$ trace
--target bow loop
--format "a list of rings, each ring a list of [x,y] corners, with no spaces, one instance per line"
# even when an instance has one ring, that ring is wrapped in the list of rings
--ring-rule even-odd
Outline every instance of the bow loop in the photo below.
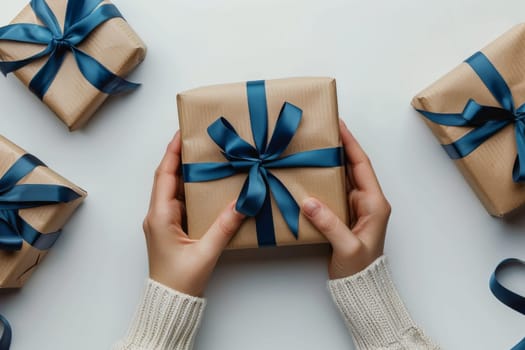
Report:
[[[83,0],[81,1],[68,1],[64,26],[66,32],[76,23],[80,21],[94,11],[100,4],[104,0]]]
[[[11,41],[18,41],[22,38],[24,42],[34,44],[38,44],[47,45],[55,37],[53,33],[46,27],[40,25],[34,24],[28,24],[25,23],[21,24],[13,24],[5,26],[0,28],[0,40]]]
[[[490,121],[507,121],[511,122],[516,119],[515,115],[512,111],[504,109],[499,107],[485,106],[479,104],[471,98],[467,104],[462,114],[465,120],[465,126],[481,126]]]
[[[84,18],[80,19],[71,26],[65,30],[64,37],[74,46],[79,45],[83,41],[98,27],[107,21],[113,18],[122,17],[122,15],[115,5],[107,4],[94,9],[94,11]]]
[[[44,25],[46,27],[50,30],[54,37],[62,37],[62,32],[61,27],[56,17],[53,12],[48,5],[45,0],[31,0],[31,6],[33,10],[36,15]]]
[[[221,117],[210,125],[207,130],[210,137],[220,148],[228,158],[232,159],[247,160],[255,160],[259,159],[259,154],[255,148],[240,137],[234,128],[224,117]]]
[[[302,116],[302,110],[290,103],[285,102],[281,110],[277,120],[274,132],[263,157],[266,160],[275,160],[285,151],[296,132],[299,126]]]

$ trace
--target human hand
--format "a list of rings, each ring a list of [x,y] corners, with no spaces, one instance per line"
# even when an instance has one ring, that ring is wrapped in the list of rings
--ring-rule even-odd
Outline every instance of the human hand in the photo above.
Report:
[[[181,177],[181,138],[178,131],[174,138],[167,147],[166,153],[156,171],[148,214],[144,220],[143,227],[147,244],[149,263],[150,278],[180,292],[195,296],[202,296],[206,285],[220,255],[243,221],[244,217],[234,209],[235,203],[231,203],[219,216],[206,233],[200,240],[189,239],[183,228],[182,222],[185,218],[184,193],[183,181]]]
[[[305,215],[320,232],[324,234],[331,244],[333,249],[331,260],[329,264],[329,279],[336,279],[350,276],[363,270],[383,254],[387,223],[391,212],[391,208],[381,189],[369,159],[357,141],[349,131],[344,123],[340,120],[340,132],[347,159],[347,176],[350,187],[348,199],[350,214],[350,227],[346,226],[326,205],[314,198],[308,198],[302,204],[302,210]]]

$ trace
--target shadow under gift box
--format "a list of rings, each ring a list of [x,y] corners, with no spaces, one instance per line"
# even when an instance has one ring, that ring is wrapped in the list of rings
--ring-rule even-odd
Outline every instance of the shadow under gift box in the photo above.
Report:
[[[517,152],[514,122],[488,139],[466,157],[455,160],[455,163],[489,213],[495,216],[502,216],[525,204],[525,183],[514,183],[512,174]],[[502,108],[498,102],[472,68],[465,61],[449,73],[424,90],[414,97],[412,104],[416,109],[437,113],[462,113],[470,98],[482,105]],[[513,28],[481,50],[501,75],[512,92],[515,107],[520,107],[525,101],[525,23]],[[468,127],[458,127],[441,125],[433,122],[423,117],[425,122],[442,145],[452,144],[474,128]]]
[[[241,138],[254,146],[247,97],[247,84],[244,82],[199,88],[178,94],[177,99],[182,141],[182,151],[183,163],[227,162],[219,148],[207,133],[207,128],[221,116],[227,119],[233,126]],[[294,78],[265,81],[268,116],[268,141],[274,131],[275,124],[284,103],[288,102],[300,108],[303,113],[297,132],[281,157],[303,151],[337,147],[341,146],[335,78]],[[270,170],[284,184],[299,206],[305,198],[312,196],[327,204],[343,222],[348,223],[348,207],[345,187],[346,183],[344,166],[323,168],[303,167]],[[214,181],[185,183],[185,195],[189,237],[195,239],[202,237],[223,209],[238,197],[247,176],[245,172]],[[300,213],[298,239],[291,233],[271,194],[272,215],[277,246],[326,243],[324,236]],[[249,217],[229,244],[228,249],[252,248],[258,247],[255,219]]]
[[[68,127],[72,131],[80,128],[85,124],[109,96],[100,91],[88,82],[81,73],[71,52],[68,52],[58,73],[44,97],[43,101]],[[146,53],[146,47],[144,43],[125,20],[121,18],[113,18],[99,26],[77,47],[94,58],[112,72],[121,77],[125,77],[129,73],[144,60]],[[4,61],[11,61],[23,59],[41,51],[45,46],[14,42],[0,41],[0,58]],[[14,72],[15,76],[27,87],[33,78],[47,61],[47,56]],[[45,0],[57,18],[58,22],[63,26],[68,0]],[[10,24],[27,23],[42,24],[33,11],[29,4],[22,11]],[[103,1],[102,4],[110,4],[110,1]]]
[[[16,184],[49,184],[65,186],[75,191],[80,197],[70,202],[19,210],[19,215],[36,230],[44,234],[60,230],[87,195],[85,191],[59,175],[48,167],[38,166]],[[40,250],[23,241],[22,250],[10,252],[0,249],[0,288],[18,288],[22,287],[46,255],[47,251]],[[0,179],[19,158],[23,156],[26,152],[0,135]]]

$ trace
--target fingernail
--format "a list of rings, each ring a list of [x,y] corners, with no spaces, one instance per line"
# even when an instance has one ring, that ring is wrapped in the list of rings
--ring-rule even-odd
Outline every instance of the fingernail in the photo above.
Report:
[[[303,211],[304,211],[306,215],[311,217],[314,216],[321,207],[318,201],[314,199],[310,198],[307,198],[303,203]]]
[[[235,214],[243,218],[247,217],[246,216],[246,215],[238,211],[236,207],[236,201],[235,201],[231,203],[230,202],[230,207],[234,214]]]

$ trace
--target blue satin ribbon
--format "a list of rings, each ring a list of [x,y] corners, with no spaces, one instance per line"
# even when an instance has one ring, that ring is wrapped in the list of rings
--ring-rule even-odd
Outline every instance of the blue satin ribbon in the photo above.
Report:
[[[504,79],[495,67],[483,53],[478,52],[465,61],[471,67],[494,97],[501,107],[484,106],[471,99],[467,103],[462,113],[451,114],[447,113],[436,113],[418,109],[418,111],[431,121],[442,125],[464,127],[473,127],[473,130],[451,144],[442,145],[445,150],[452,159],[459,159],[468,155],[488,139],[510,124],[514,124],[517,154],[513,169],[513,182],[525,182],[525,104],[515,108],[511,91]]]
[[[496,298],[509,307],[520,313],[525,315],[525,297],[517,294],[511,291],[502,285],[499,281],[497,277],[500,271],[510,266],[515,265],[521,265],[525,266],[525,262],[521,260],[513,258],[509,258],[502,261],[496,268],[490,279],[490,284],[489,282],[490,289]],[[523,338],[519,344],[512,348],[512,350],[525,350],[525,338]]]
[[[19,214],[20,209],[34,208],[46,205],[71,202],[81,196],[68,187],[56,185],[29,184],[17,185],[18,182],[38,166],[46,166],[42,162],[35,157],[29,154],[25,154],[12,165],[0,180],[0,250],[11,251],[21,250],[24,241],[36,248],[40,250],[48,250],[53,245],[60,235],[60,231],[44,234],[40,233],[24,220]]]
[[[220,163],[197,163],[183,164],[183,175],[186,182],[199,182],[219,180],[240,173],[248,174],[237,201],[236,210],[250,217],[255,217],[257,236],[259,246],[272,246],[276,245],[270,195],[271,193],[286,223],[293,235],[297,240],[300,211],[299,206],[283,183],[271,173],[270,169],[305,167],[336,167],[344,165],[342,148],[338,147],[306,151],[281,157],[296,133],[302,118],[302,110],[290,103],[284,102],[269,143],[267,143],[268,123],[267,101],[264,81],[247,82],[247,94],[251,126],[255,147],[241,138],[230,123],[222,116],[209,126],[207,130],[210,137],[218,145],[228,162]]]
[[[16,61],[6,61],[0,62],[0,70],[5,75],[21,68],[35,61],[47,56],[47,61],[31,81],[29,85],[30,90],[42,100],[51,85],[60,69],[65,57],[68,52],[72,53],[80,71],[88,82],[99,90],[107,94],[115,94],[135,89],[140,85],[126,81],[113,73],[92,57],[76,47],[83,42],[94,30],[107,21],[116,18],[123,18],[118,9],[113,4],[106,4],[100,5],[103,0],[68,0],[63,32],[54,14],[44,0],[31,0],[30,4],[34,12],[44,25],[22,23],[9,25],[0,28],[0,41],[4,40],[31,44],[46,45],[42,51],[30,57]]]
[[[7,319],[0,315],[0,323],[3,327],[3,332],[1,333],[0,340],[0,350],[9,350],[11,343],[12,334],[12,330],[10,325]]]

